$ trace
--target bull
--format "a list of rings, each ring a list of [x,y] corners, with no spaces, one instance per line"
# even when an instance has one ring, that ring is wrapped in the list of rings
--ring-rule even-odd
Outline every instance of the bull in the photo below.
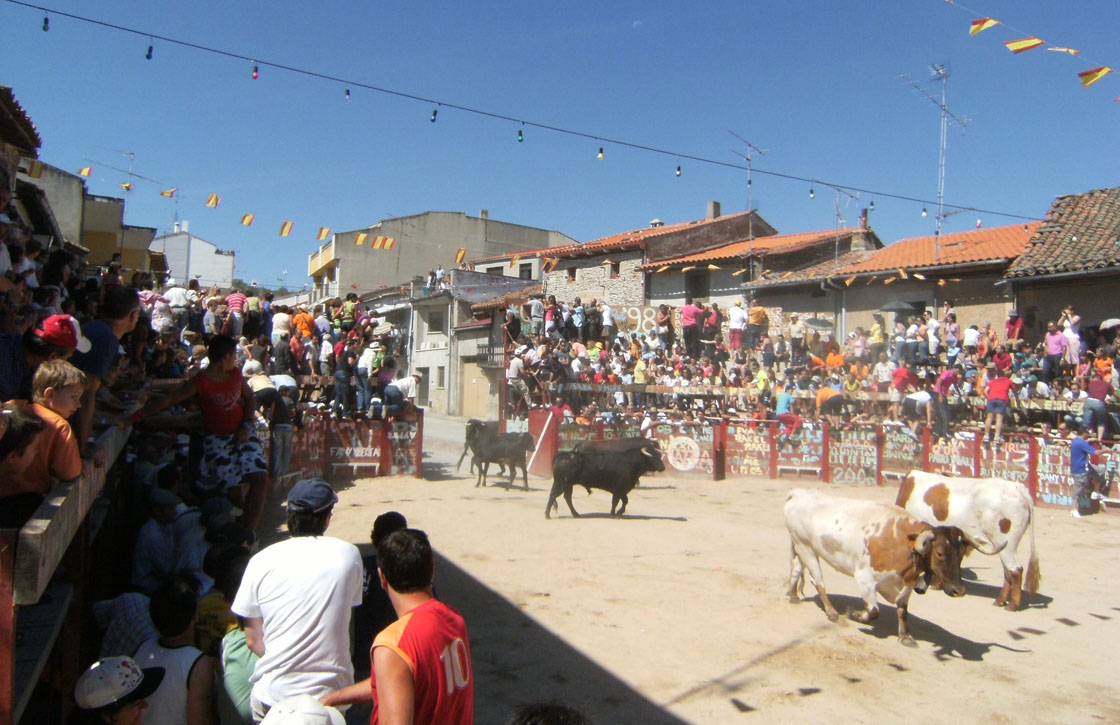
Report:
[[[785,522],[791,538],[791,570],[787,594],[791,603],[800,603],[806,568],[829,620],[835,622],[839,616],[825,590],[819,558],[823,559],[838,571],[856,579],[866,606],[865,611],[849,616],[867,625],[878,617],[877,593],[896,604],[899,642],[907,646],[917,646],[908,627],[908,603],[912,590],[922,594],[931,583],[953,597],[964,596],[965,589],[960,577],[962,534],[953,527],[935,527],[911,517],[905,510],[889,504],[851,500],[799,489],[789,492],[784,508]]]
[[[999,555],[1004,576],[1003,588],[993,604],[1015,611],[1021,609],[1024,578],[1026,583],[1027,599],[1036,594],[1040,580],[1039,560],[1035,549],[1033,501],[1027,489],[1021,484],[996,478],[956,478],[915,470],[908,474],[901,483],[896,503],[915,517],[934,526],[952,526],[960,529],[969,547],[987,555]],[[1030,530],[1030,554],[1026,573],[1017,555],[1020,540]]]
[[[535,443],[531,433],[500,433],[492,437],[484,439],[479,443],[476,456],[479,464],[479,469],[476,487],[486,485],[489,464],[493,462],[503,463],[509,470],[509,478],[507,488],[512,486],[518,468],[522,469],[524,489],[528,491],[526,455],[535,451]]]
[[[476,419],[469,419],[465,426],[465,441],[462,454],[456,465],[456,473],[460,470],[461,464],[468,452],[472,452],[471,471],[473,473],[477,465],[477,450],[482,441],[491,438],[500,434],[500,421],[484,421]],[[505,471],[503,463],[500,473],[504,475]]]
[[[612,493],[610,516],[623,516],[628,502],[628,493],[637,486],[640,476],[646,473],[665,471],[665,467],[660,449],[654,441],[643,439],[631,439],[627,441],[612,441],[595,444],[584,443],[576,450],[557,453],[553,461],[553,484],[546,508],[546,518],[551,518],[552,509],[558,509],[557,499],[562,494],[574,518],[580,516],[572,504],[572,491],[575,486],[582,485],[590,492],[593,487]],[[616,508],[621,501],[621,506],[616,513]]]

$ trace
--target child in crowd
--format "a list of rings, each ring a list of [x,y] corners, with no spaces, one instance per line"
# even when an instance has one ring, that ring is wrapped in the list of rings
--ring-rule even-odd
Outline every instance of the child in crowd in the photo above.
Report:
[[[30,409],[45,423],[45,429],[25,476],[28,481],[44,482],[48,488],[51,477],[63,482],[74,480],[82,475],[82,466],[78,443],[67,420],[80,406],[86,382],[86,374],[64,360],[50,360],[40,365],[33,377],[33,402]]]
[[[39,433],[46,427],[41,419],[18,404],[4,403],[0,408],[0,423],[5,429],[0,440],[0,528],[20,528],[31,516],[42,502],[44,495],[49,489],[49,481],[25,480],[26,472],[37,453]]]

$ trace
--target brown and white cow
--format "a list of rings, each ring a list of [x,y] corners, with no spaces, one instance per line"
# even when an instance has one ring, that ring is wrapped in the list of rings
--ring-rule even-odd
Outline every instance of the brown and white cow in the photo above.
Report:
[[[985,555],[999,555],[1004,570],[1004,585],[994,604],[1015,611],[1020,609],[1025,570],[1016,555],[1023,535],[1030,531],[1030,557],[1025,579],[1028,598],[1037,593],[1040,577],[1039,560],[1035,549],[1034,532],[1034,505],[1028,490],[1021,484],[996,478],[958,478],[914,470],[901,483],[896,503],[917,518],[935,526],[953,526],[960,529],[969,545]]]
[[[950,596],[963,596],[966,590],[960,579],[960,565],[962,538],[960,532],[950,527],[934,527],[912,517],[899,507],[884,503],[852,500],[797,488],[789,493],[784,508],[785,522],[791,537],[791,571],[787,595],[792,603],[799,603],[806,569],[830,621],[836,621],[839,617],[825,590],[819,558],[823,558],[835,569],[856,579],[866,606],[866,611],[851,617],[867,624],[878,617],[877,593],[897,605],[899,642],[907,646],[917,646],[908,628],[908,601],[912,590],[923,594],[929,582],[937,585]]]

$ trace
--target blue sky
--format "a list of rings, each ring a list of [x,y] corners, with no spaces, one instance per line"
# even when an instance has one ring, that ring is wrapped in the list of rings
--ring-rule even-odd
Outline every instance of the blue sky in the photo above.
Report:
[[[1115,185],[1120,72],[1082,89],[1076,74],[1098,65],[1120,65],[1114,32],[1120,24],[1120,3],[970,0],[963,6],[939,0],[816,2],[508,2],[438,3],[120,0],[110,3],[51,0],[43,6],[260,59],[260,79],[250,79],[251,64],[155,40],[152,61],[144,60],[148,39],[55,15],[42,33],[43,12],[0,0],[4,53],[0,74],[41,132],[43,161],[70,171],[92,164],[91,193],[119,196],[127,150],[134,153],[134,171],[161,184],[136,181],[127,205],[127,223],[168,230],[177,214],[199,236],[238,253],[236,276],[275,285],[285,269],[289,285],[301,283],[321,225],[341,232],[425,210],[488,212],[494,219],[558,230],[583,242],[645,225],[655,217],[671,223],[703,218],[707,200],[720,200],[725,214],[747,209],[746,172],[525,126],[523,144],[515,141],[519,125],[443,107],[430,124],[433,105],[352,87],[347,102],[343,84],[300,76],[268,65],[281,64],[510,117],[742,166],[746,147],[727,132],[734,131],[767,152],[755,158],[754,207],[783,234],[836,227],[836,193],[823,182],[872,189],[856,202],[840,194],[841,214],[850,225],[873,199],[872,226],[885,242],[934,232],[934,205],[888,199],[882,193],[936,200],[940,111],[904,81],[904,74],[938,97],[941,86],[928,82],[931,62],[949,65],[948,107],[970,125],[948,129],[946,203],[1039,218],[1055,196]],[[1002,43],[1025,34],[1083,51],[1078,57],[1038,49],[1014,56]],[[968,212],[944,219],[943,232],[1014,223],[1021,219]],[[967,27],[977,13],[1005,23],[970,38]],[[210,191],[222,195],[218,210],[204,207]],[[291,237],[277,236],[284,220],[296,223]],[[822,180],[814,183],[784,179],[761,171]],[[159,189],[178,186],[176,200],[160,198]],[[250,229],[237,223],[246,211],[257,215]]]

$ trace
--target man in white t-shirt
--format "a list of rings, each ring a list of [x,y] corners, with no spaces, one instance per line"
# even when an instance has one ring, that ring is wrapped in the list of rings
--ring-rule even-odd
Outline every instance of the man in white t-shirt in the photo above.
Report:
[[[732,351],[741,349],[743,342],[742,336],[747,327],[748,314],[743,307],[742,300],[736,300],[734,304],[728,311],[728,347]],[[752,342],[756,343],[758,341],[747,340],[749,346]]]
[[[231,609],[245,620],[246,645],[260,657],[251,676],[253,717],[258,723],[273,705],[293,695],[308,694],[316,698],[353,684],[349,631],[352,608],[362,604],[363,569],[360,553],[354,545],[325,535],[337,497],[330,485],[320,478],[298,481],[287,496],[289,539],[269,546],[251,557]]]

